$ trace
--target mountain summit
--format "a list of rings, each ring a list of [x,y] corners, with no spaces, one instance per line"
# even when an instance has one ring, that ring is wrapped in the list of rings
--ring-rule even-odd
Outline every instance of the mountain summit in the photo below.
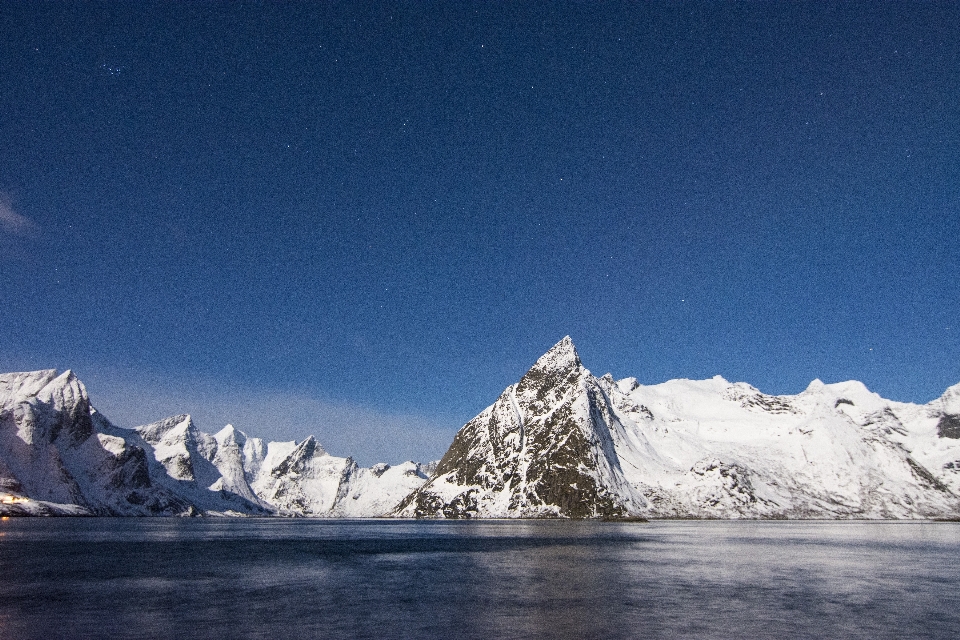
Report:
[[[532,370],[536,369],[544,372],[557,372],[570,371],[582,369],[583,367],[575,346],[570,336],[566,336],[539,358],[531,369]]]
[[[615,518],[635,516],[644,511],[645,501],[632,492],[622,472],[611,435],[611,422],[615,421],[609,402],[596,379],[583,366],[570,337],[565,337],[535,363],[518,383],[507,388],[494,404],[461,428],[430,481],[402,502],[397,512],[400,516],[489,517],[594,517]]]

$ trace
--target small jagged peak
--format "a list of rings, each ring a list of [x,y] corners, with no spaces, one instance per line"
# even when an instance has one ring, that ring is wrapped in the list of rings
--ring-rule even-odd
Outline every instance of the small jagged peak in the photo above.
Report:
[[[616,383],[616,381],[611,373],[607,373],[598,378],[595,378],[597,383],[604,392],[609,395],[612,394],[617,394],[622,393]]]
[[[36,396],[39,400],[57,405],[73,405],[84,400],[88,400],[86,388],[72,370],[67,369],[46,382],[44,386],[36,392]]]
[[[810,382],[804,393],[814,393],[822,391],[825,386],[824,382],[818,378],[817,378]]]
[[[305,459],[310,458],[316,455],[324,455],[327,453],[317,441],[313,435],[310,435],[298,444],[295,450],[290,455],[291,458],[300,459]]]
[[[624,393],[622,389],[618,385],[617,381],[612,374],[608,372],[599,378],[597,380],[606,393]]]
[[[583,367],[575,346],[570,336],[566,336],[556,344],[542,356],[537,361],[533,368],[545,371],[566,371]]]
[[[47,381],[47,386],[60,387],[68,386],[79,382],[79,380],[71,369],[67,369],[58,373],[54,369],[54,376]]]
[[[505,392],[515,393],[522,396],[532,392],[543,400],[543,393],[548,389],[560,389],[581,379],[590,373],[583,367],[570,336],[566,336],[541,357],[537,361],[524,375],[511,392],[510,388]]]
[[[245,443],[247,438],[245,433],[237,429],[232,424],[228,424],[213,436],[221,445],[232,444],[242,447]]]
[[[192,417],[188,414],[180,414],[169,417],[156,422],[133,428],[148,442],[155,444],[165,437],[169,433],[177,429],[183,428],[185,434],[193,427]]]
[[[164,421],[165,422],[169,423],[170,427],[173,428],[184,427],[188,429],[193,426],[192,416],[189,414],[180,414],[180,415],[171,417]]]
[[[82,384],[70,370],[61,373],[54,369],[46,369],[28,372],[17,372],[0,374],[0,406],[27,400],[34,397],[40,397],[41,401],[50,402],[56,397],[66,399],[72,397],[86,397],[86,391]]]
[[[150,423],[144,425],[140,425],[134,428],[138,430],[142,429],[160,427],[167,429],[186,423],[192,423],[192,416],[189,414],[183,413],[185,414],[178,414],[164,418],[160,420]]]

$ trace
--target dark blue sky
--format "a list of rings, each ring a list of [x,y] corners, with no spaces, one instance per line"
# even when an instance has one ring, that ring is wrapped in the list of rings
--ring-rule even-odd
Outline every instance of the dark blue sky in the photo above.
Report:
[[[571,334],[588,368],[653,383],[676,377],[742,379],[769,393],[799,393],[811,379],[859,379],[886,398],[926,403],[960,378],[960,36],[960,5],[949,3],[605,3],[430,3],[376,4],[56,3],[7,2],[0,5],[0,324],[0,369],[73,368],[87,383],[96,405],[125,427],[188,410],[211,432],[229,421],[253,434],[294,439],[315,432],[333,453],[375,460],[440,455],[456,428],[487,405],[563,335]]]

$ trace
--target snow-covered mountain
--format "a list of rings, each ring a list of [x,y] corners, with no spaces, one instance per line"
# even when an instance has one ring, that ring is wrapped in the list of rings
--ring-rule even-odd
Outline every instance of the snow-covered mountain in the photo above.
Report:
[[[960,385],[950,388],[941,398],[923,406],[884,400],[857,381],[826,385],[817,380],[796,396],[769,396],[744,383],[730,383],[719,376],[705,381],[677,380],[645,387],[632,378],[616,381],[608,375],[596,378],[583,366],[568,336],[546,353],[517,383],[507,388],[494,403],[461,429],[430,480],[403,501],[395,514],[402,517],[665,517],[730,518],[956,518],[960,511]]]
[[[251,477],[251,485],[260,497],[284,513],[317,516],[342,517],[371,517],[389,513],[407,495],[426,481],[434,467],[410,461],[394,466],[382,463],[363,469],[351,458],[342,458],[328,455],[312,436],[301,442],[269,443],[257,473]]]
[[[60,374],[52,370],[0,375],[0,514],[97,514],[166,515],[196,512],[193,504],[163,486],[155,486],[146,450],[130,441],[91,407],[84,386],[70,371]]]
[[[328,455],[311,436],[302,442],[263,442],[229,426],[212,435],[201,432],[185,414],[133,429],[117,428],[91,406],[85,387],[71,372],[44,371],[0,375],[0,515],[187,515],[210,514],[237,515],[301,515],[335,517],[370,517],[390,512],[408,494],[425,481],[434,467],[410,462],[395,466],[380,464],[368,469],[359,467],[352,459]]]
[[[924,406],[885,400],[856,381],[827,385],[817,380],[795,396],[769,396],[744,383],[731,383],[719,377],[703,381],[675,380],[647,387],[630,378],[595,377],[584,367],[569,336],[558,343],[490,406],[461,429],[439,464],[408,463],[361,468],[350,458],[331,456],[311,436],[301,442],[265,442],[228,426],[212,436],[198,430],[188,415],[177,416],[133,429],[118,428],[92,408],[82,383],[70,372],[42,371],[0,375],[0,514],[231,515],[302,515],[320,517],[556,517],[621,519],[635,517],[754,518],[960,518],[960,384]]]

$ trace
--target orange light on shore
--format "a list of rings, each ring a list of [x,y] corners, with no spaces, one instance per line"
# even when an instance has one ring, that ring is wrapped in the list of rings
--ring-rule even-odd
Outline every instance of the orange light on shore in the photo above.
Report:
[[[21,497],[17,496],[7,495],[0,499],[0,503],[7,504],[12,504],[28,502],[30,499]]]

